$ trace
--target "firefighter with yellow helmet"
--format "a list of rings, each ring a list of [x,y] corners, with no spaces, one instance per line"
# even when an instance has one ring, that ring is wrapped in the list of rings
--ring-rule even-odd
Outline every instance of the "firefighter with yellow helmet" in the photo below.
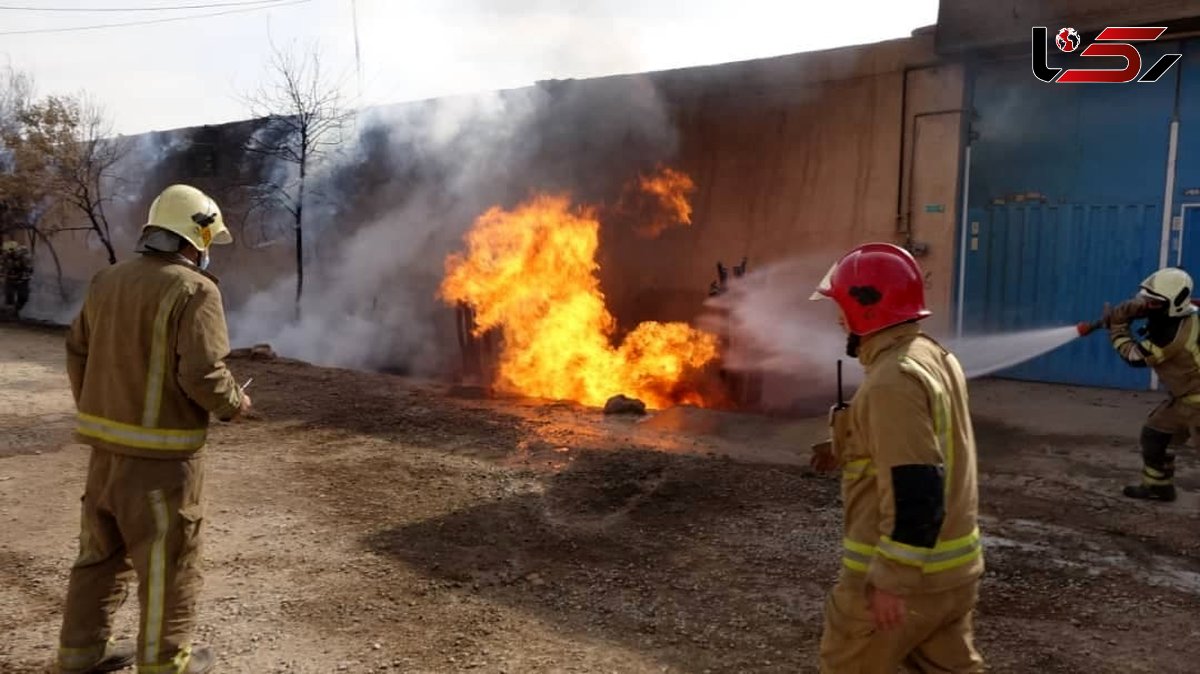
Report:
[[[251,403],[223,362],[229,352],[226,322],[216,279],[206,272],[211,245],[233,242],[216,203],[199,189],[172,184],[154,200],[137,245],[138,257],[100,271],[92,280],[82,310],[70,328],[66,342],[68,372],[78,411],[76,435],[92,448],[83,500],[79,554],[71,570],[58,656],[61,672],[112,672],[136,663],[142,674],[195,674],[210,671],[215,659],[211,649],[191,645],[200,576],[198,562],[203,514],[204,448],[210,415],[228,421],[249,411]],[[125,596],[125,584],[137,574],[140,617],[137,645],[112,639],[112,617]]]
[[[917,322],[931,315],[925,306],[923,277],[915,259],[906,250],[888,243],[871,243],[855,248],[835,264],[811,298],[835,300],[848,336],[847,353],[862,363],[866,376],[849,404],[831,409],[832,442],[814,446],[813,466],[821,471],[841,467],[844,514],[843,568],[826,604],[824,630],[820,645],[820,672],[834,674],[894,673],[901,664],[918,672],[956,674],[983,671],[982,659],[974,647],[972,618],[984,565],[977,519],[976,454],[964,373],[955,357],[921,330]]]
[[[1192,427],[1200,426],[1200,316],[1192,302],[1193,282],[1189,274],[1179,268],[1163,268],[1142,281],[1136,296],[1111,308],[1106,307],[1103,322],[1108,325],[1112,346],[1130,367],[1151,367],[1168,391],[1170,397],[1154,409],[1141,429],[1140,438],[1143,466],[1140,484],[1125,486],[1123,493],[1130,498],[1171,502],[1177,498],[1174,483],[1174,456],[1168,449],[1175,434],[1186,435]],[[1144,318],[1145,325],[1136,338],[1132,331],[1131,322]]]
[[[32,258],[28,247],[15,241],[5,241],[0,248],[0,282],[3,286],[3,298],[5,304],[13,307],[14,314],[18,316],[28,301],[30,292],[30,284],[33,274]]]

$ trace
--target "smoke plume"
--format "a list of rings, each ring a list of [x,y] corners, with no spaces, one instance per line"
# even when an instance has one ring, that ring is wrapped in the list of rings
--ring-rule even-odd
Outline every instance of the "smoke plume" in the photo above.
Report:
[[[857,361],[845,356],[846,336],[837,322],[837,311],[833,302],[813,302],[809,298],[830,264],[830,257],[789,259],[752,270],[740,278],[730,279],[727,291],[706,301],[706,312],[699,320],[700,327],[726,337],[726,346],[723,356],[723,367],[734,372],[765,374],[770,378],[764,388],[764,404],[771,408],[809,407],[813,400],[831,402],[836,396],[836,361],[844,360],[844,381],[848,394],[861,377],[861,369]]]
[[[582,87],[556,82],[525,89],[368,110],[359,115],[356,139],[313,174],[312,202],[305,200],[306,249],[314,252],[306,261],[306,290],[297,319],[294,303],[294,274],[286,272],[231,313],[230,324],[234,344],[269,342],[282,354],[324,365],[381,369],[424,375],[445,371],[458,353],[452,312],[436,298],[447,255],[462,247],[463,236],[480,214],[493,205],[511,206],[535,191],[568,193],[581,200],[603,201],[617,194],[632,171],[671,158],[677,137],[655,88],[642,78],[618,78]]]

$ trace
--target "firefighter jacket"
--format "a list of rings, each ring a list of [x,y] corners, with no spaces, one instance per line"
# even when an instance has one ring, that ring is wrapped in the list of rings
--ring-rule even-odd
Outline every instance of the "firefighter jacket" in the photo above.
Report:
[[[1186,402],[1200,404],[1200,314],[1193,313],[1180,319],[1161,318],[1157,320],[1175,321],[1174,334],[1163,335],[1158,338],[1134,339],[1128,319],[1121,317],[1110,324],[1110,339],[1114,348],[1127,363],[1136,366],[1148,366],[1152,368],[1174,399],[1180,399]],[[1149,330],[1156,333],[1160,330]]]
[[[863,341],[858,356],[866,371],[865,380],[845,409],[831,411],[834,448],[843,466],[842,495],[845,512],[844,575],[898,595],[948,590],[980,578],[984,567],[977,518],[976,450],[968,406],[965,377],[955,357],[913,324],[903,324],[874,334]]]
[[[145,255],[100,271],[92,280],[83,308],[69,330],[67,341],[68,372],[78,409],[77,433],[84,443],[118,453],[149,458],[183,459],[204,446],[210,413],[227,420],[240,408],[242,392],[222,360],[229,354],[228,336],[221,297],[215,279],[178,255]]]

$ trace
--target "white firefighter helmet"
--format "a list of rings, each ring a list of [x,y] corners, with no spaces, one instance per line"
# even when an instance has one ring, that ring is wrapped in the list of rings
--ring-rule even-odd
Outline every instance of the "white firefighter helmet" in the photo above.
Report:
[[[1189,274],[1182,269],[1171,267],[1160,269],[1141,282],[1139,296],[1143,298],[1165,303],[1169,316],[1176,317],[1188,315],[1196,311],[1196,307],[1192,304],[1193,281]]]
[[[222,245],[232,243],[233,239],[223,220],[219,207],[213,199],[198,189],[187,185],[177,184],[166,188],[151,204],[147,221],[143,228],[156,227],[170,231],[182,237],[198,250],[205,251],[213,244]]]

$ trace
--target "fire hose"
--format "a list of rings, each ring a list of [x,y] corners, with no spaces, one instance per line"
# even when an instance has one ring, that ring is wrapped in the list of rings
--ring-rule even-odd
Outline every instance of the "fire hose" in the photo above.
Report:
[[[1143,300],[1137,298],[1118,305],[1115,309],[1110,309],[1110,305],[1106,303],[1101,318],[1091,321],[1082,321],[1076,325],[1076,330],[1081,337],[1086,336],[1098,330],[1109,327],[1110,321],[1114,318],[1113,311],[1124,318],[1120,320],[1133,320],[1144,318],[1149,307]]]
[[[1082,321],[1077,324],[1076,328],[1080,336],[1086,336],[1096,331],[1107,327],[1108,319],[1106,308],[1105,316],[1099,319],[1092,321]],[[1130,318],[1145,318],[1145,306]],[[1192,299],[1191,304],[1198,309],[1200,309],[1200,300]]]

